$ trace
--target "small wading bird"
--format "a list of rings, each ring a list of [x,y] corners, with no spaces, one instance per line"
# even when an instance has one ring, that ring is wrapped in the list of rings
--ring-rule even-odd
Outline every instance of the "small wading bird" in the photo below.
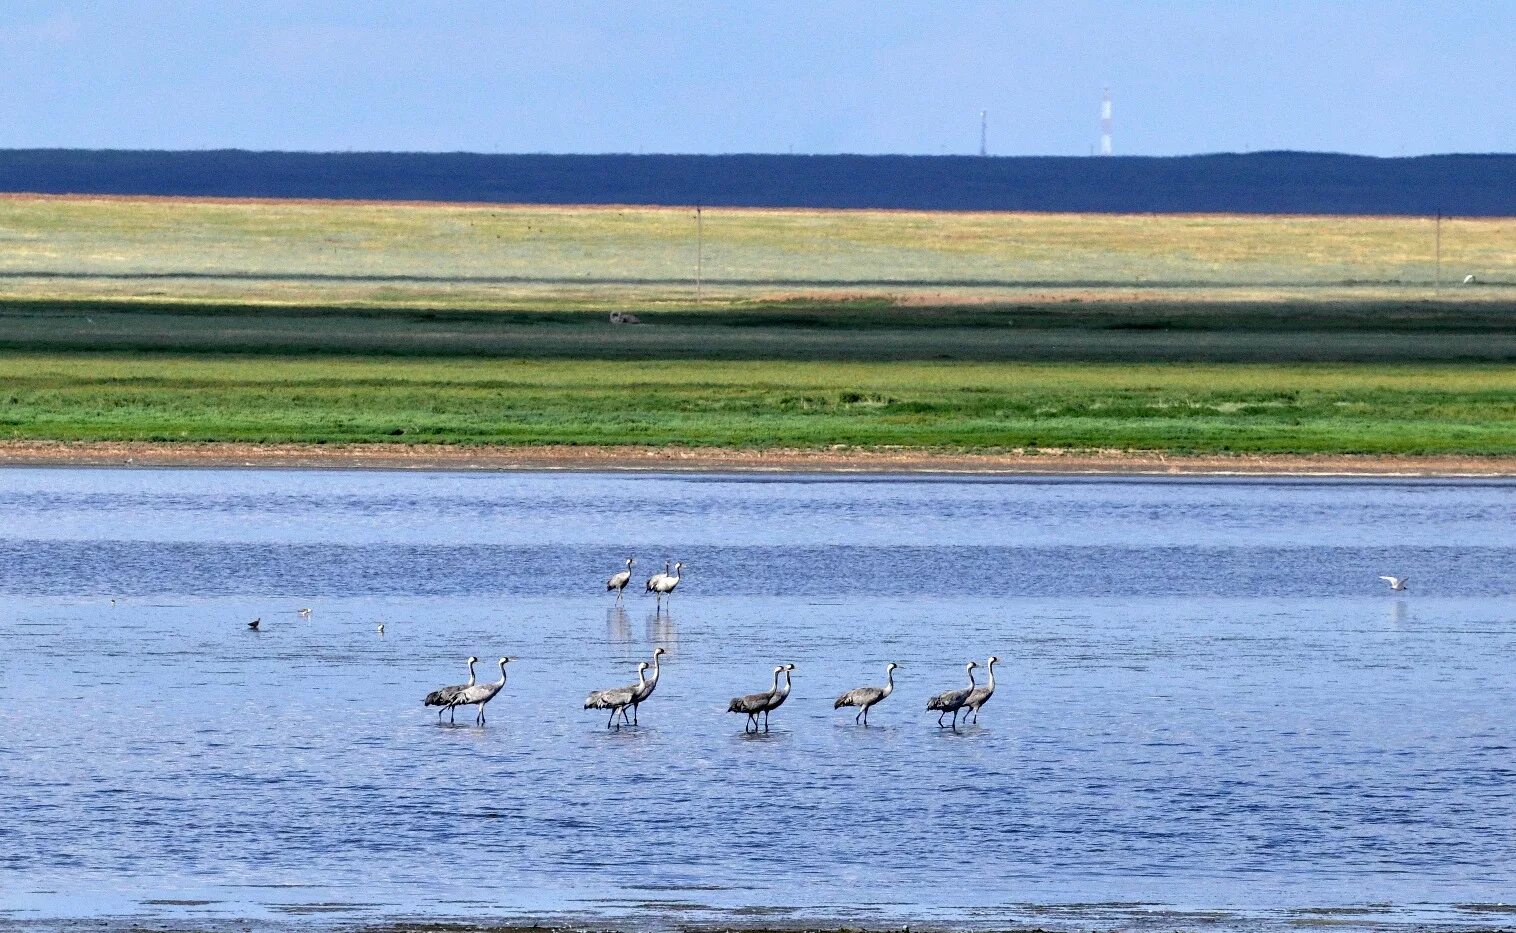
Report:
[[[424,701],[425,706],[439,706],[438,718],[440,723],[440,718],[444,710],[448,711],[452,723],[455,708],[458,704],[457,699],[462,692],[474,686],[476,681],[474,667],[479,659],[471,655],[466,661],[469,677],[466,684],[441,687],[425,696]],[[382,635],[382,624],[379,631]]]
[[[616,603],[621,604],[624,591],[631,578],[634,558],[627,558],[625,565],[625,569],[615,574],[606,581],[606,591],[616,590]]]
[[[455,705],[460,706],[477,705],[476,725],[484,726],[485,722],[484,706],[501,691],[507,680],[506,665],[510,659],[502,656],[498,662],[500,673],[500,681],[466,687],[457,695]]]
[[[379,623],[376,628],[376,632],[381,635],[383,635],[385,631],[385,626],[383,623]]]
[[[1378,578],[1388,583],[1391,591],[1404,591],[1408,582],[1408,577],[1385,576],[1383,575]]]
[[[311,616],[312,610],[311,608],[301,608],[297,611],[299,615],[304,618],[308,618]]]
[[[661,574],[654,580],[649,580],[649,587],[655,594],[660,604],[664,597],[671,597],[672,593],[681,581],[683,562],[673,564],[673,572]]]
[[[796,668],[793,663],[778,666],[774,670],[774,688],[767,692],[748,695],[733,699],[729,705],[728,711],[743,713],[749,717],[743,731],[755,733],[759,731],[758,715],[763,714],[762,730],[768,731],[768,714],[784,703],[791,690],[791,672]],[[786,680],[782,688],[779,683],[779,676],[782,672]]]
[[[259,630],[259,627],[261,623],[261,616],[247,623],[248,628],[255,631]]]
[[[606,728],[611,729],[618,713],[622,716],[623,722],[627,724],[626,708],[632,705],[641,691],[647,687],[645,672],[649,666],[648,662],[638,662],[637,668],[639,683],[630,685],[591,692],[584,701],[584,709],[607,709],[611,711]]]
[[[858,687],[841,695],[834,703],[834,709],[839,709],[846,706],[859,708],[859,713],[855,715],[855,722],[861,721],[865,727],[868,723],[867,719],[870,708],[890,695],[894,691],[893,672],[899,665],[891,661],[886,668],[887,681],[883,687],[873,686]]]
[[[977,718],[981,707],[990,700],[994,693],[996,685],[995,681],[994,668],[999,659],[995,656],[990,656],[987,661],[988,676],[986,685],[975,687],[964,704],[964,710],[972,712],[973,722],[977,725]],[[968,722],[968,712],[965,712],[965,721]]]
[[[638,707],[651,696],[657,686],[660,674],[660,657],[666,653],[666,649],[660,646],[653,651],[651,675],[640,687],[634,696],[631,706],[632,710],[632,725],[638,725]]]
[[[942,720],[943,716],[950,712],[953,714],[952,728],[956,729],[956,722],[958,713],[968,701],[976,686],[974,679],[973,671],[977,664],[973,660],[965,665],[969,680],[969,687],[963,689],[946,691],[931,698],[928,702],[926,707],[928,711],[935,710],[939,711],[938,727],[944,727]]]

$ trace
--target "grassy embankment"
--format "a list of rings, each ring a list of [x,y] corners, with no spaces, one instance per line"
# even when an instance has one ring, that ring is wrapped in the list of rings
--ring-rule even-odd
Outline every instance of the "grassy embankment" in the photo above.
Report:
[[[705,213],[702,301],[695,300],[693,218],[680,210],[13,199],[0,200],[0,438],[731,445],[744,446],[900,445],[964,449],[1063,447],[1212,451],[1516,454],[1516,220],[1444,222],[1444,279],[1473,272],[1483,283],[1432,293],[1431,221],[1396,218],[1129,217],[724,211]],[[615,328],[604,318],[608,308],[636,311],[648,326]]]

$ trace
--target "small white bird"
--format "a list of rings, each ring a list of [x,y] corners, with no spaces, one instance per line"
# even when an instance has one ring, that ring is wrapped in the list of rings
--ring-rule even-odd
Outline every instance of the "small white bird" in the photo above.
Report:
[[[376,628],[376,632],[381,635],[383,635],[385,631],[385,626],[383,623],[379,623]]]
[[[311,608],[301,608],[297,611],[299,615],[304,618],[309,618],[312,612]]]
[[[1388,583],[1391,591],[1405,591],[1409,577],[1399,577],[1382,575],[1378,578]]]
[[[1467,285],[1473,284],[1476,282],[1476,278],[1474,274],[1469,274],[1462,280],[1462,284]]]

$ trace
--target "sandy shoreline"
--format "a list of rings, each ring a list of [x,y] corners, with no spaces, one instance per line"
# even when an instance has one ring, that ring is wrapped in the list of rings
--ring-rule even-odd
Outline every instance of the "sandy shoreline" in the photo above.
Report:
[[[1224,455],[1182,456],[1117,450],[960,453],[897,449],[752,450],[724,448],[548,446],[481,446],[366,444],[317,445],[302,444],[0,441],[0,466],[247,467],[491,471],[530,470],[604,471],[713,471],[825,473],[892,473],[1205,475],[1499,477],[1516,476],[1516,457],[1307,455]]]

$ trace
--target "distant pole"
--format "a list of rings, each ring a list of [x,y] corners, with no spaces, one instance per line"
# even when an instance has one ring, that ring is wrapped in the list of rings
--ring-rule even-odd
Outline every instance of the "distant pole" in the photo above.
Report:
[[[696,288],[696,300],[698,304],[702,299],[703,263],[703,228],[702,207],[697,205],[695,211],[697,235]]]
[[[1440,294],[1440,272],[1441,240],[1441,225],[1442,215],[1438,210],[1435,220],[1435,268],[1434,291]]]
[[[1112,104],[1108,86],[1104,91],[1101,109],[1101,125],[1100,152],[1102,156],[1112,156]]]
[[[981,118],[979,155],[982,157],[987,157],[987,110],[981,110]]]

